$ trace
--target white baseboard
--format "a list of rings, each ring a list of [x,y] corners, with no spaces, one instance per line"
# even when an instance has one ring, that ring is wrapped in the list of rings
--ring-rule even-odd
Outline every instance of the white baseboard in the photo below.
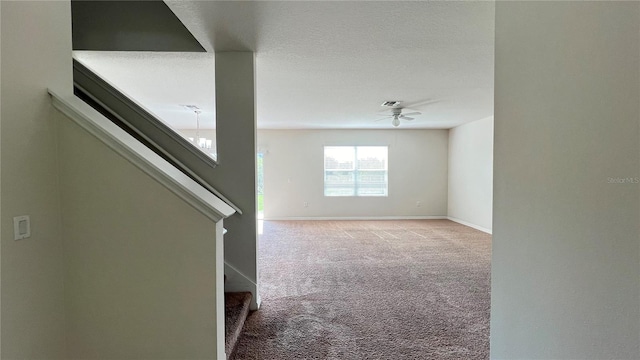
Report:
[[[263,219],[269,221],[278,221],[301,220],[420,220],[443,219],[448,219],[448,216],[343,216],[345,217],[337,216],[331,216],[327,217],[271,217]]]
[[[260,308],[261,300],[258,290],[258,285],[237,269],[231,265],[225,262],[225,267],[224,272],[227,277],[225,285],[225,292],[252,292],[252,300],[250,308],[252,310],[256,310]]]
[[[457,223],[473,228],[489,234],[492,234],[492,229],[485,228],[469,222],[453,217],[448,217],[446,218]]]

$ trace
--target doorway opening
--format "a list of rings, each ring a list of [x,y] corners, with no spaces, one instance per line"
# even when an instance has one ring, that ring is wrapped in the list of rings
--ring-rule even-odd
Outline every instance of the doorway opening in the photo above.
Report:
[[[256,205],[257,217],[258,225],[257,223],[258,234],[262,234],[263,230],[264,210],[264,154],[260,152],[257,153],[256,168]]]

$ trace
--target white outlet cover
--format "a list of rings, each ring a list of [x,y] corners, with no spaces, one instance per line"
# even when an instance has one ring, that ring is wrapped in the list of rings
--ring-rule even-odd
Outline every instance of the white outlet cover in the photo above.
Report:
[[[19,240],[31,237],[30,221],[30,217],[27,215],[23,216],[13,217],[14,229],[14,240]]]

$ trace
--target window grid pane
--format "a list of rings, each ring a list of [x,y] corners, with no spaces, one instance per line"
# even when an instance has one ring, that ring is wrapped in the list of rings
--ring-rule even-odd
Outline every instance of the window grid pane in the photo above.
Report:
[[[326,146],[324,150],[324,196],[388,196],[388,166],[387,162],[388,150],[387,146]]]

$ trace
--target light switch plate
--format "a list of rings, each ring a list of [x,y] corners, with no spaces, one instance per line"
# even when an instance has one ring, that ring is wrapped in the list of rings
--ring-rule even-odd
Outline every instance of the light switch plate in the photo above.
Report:
[[[13,217],[14,227],[14,240],[19,240],[31,237],[30,221],[30,217],[27,215],[23,216]]]

